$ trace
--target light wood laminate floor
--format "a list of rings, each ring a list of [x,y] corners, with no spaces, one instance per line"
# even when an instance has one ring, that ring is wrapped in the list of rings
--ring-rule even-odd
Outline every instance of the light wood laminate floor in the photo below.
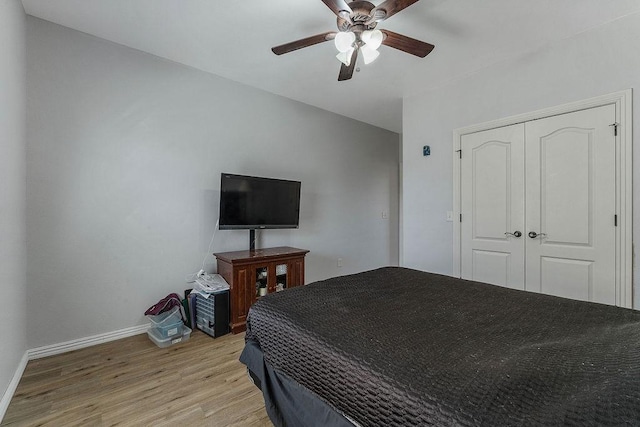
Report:
[[[244,344],[244,334],[228,335],[214,339],[199,331],[194,331],[188,341],[163,349],[156,347],[145,334],[29,362],[19,385],[2,422],[2,426],[175,426],[180,425],[201,426],[272,426],[265,411],[262,394],[247,377],[245,367],[237,360]]]

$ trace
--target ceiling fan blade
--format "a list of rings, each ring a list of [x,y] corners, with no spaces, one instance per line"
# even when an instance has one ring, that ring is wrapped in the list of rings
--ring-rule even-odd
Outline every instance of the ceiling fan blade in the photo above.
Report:
[[[347,2],[344,0],[322,0],[334,13],[335,14],[339,16],[341,11],[346,11],[349,15],[352,11]]]
[[[272,48],[273,54],[280,55],[294,51],[303,48],[327,41],[335,38],[336,32],[327,32],[291,42],[281,45]]]
[[[354,71],[357,60],[358,49],[354,49],[349,66],[344,65],[344,62],[342,65],[339,72],[338,81],[342,81],[351,79]]]
[[[381,30],[385,37],[383,38],[382,44],[414,55],[422,58],[426,56],[434,49],[434,45],[387,30]]]
[[[415,3],[420,0],[386,0],[378,6],[374,8],[371,12],[371,17],[373,17],[375,21],[381,21],[387,19],[397,13]]]

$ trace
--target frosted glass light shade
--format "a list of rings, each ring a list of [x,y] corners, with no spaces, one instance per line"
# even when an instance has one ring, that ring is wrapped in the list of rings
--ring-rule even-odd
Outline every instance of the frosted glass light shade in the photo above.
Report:
[[[370,44],[366,44],[360,48],[365,65],[369,64],[375,60],[379,55],[380,54],[377,50],[373,49],[368,45]]]
[[[361,37],[363,42],[372,49],[375,50],[379,48],[382,43],[384,37],[383,34],[380,30],[367,30],[362,33]]]
[[[351,48],[345,52],[339,52],[336,56],[336,58],[346,66],[349,66],[353,53],[355,49]]]
[[[335,45],[339,52],[343,53],[347,51],[352,48],[353,43],[355,42],[356,38],[355,34],[352,32],[338,32],[335,37],[334,41]]]

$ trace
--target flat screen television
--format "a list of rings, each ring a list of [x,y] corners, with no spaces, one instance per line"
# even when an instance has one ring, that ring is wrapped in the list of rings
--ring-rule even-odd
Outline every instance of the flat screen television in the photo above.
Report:
[[[274,229],[299,228],[300,191],[301,185],[300,181],[295,181],[221,173],[219,221],[219,229]]]

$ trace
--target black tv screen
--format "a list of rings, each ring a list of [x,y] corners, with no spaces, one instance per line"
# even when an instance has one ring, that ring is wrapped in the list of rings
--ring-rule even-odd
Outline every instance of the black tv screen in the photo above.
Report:
[[[255,229],[278,228],[299,228],[300,182],[268,178],[221,173],[221,180],[219,229]]]

